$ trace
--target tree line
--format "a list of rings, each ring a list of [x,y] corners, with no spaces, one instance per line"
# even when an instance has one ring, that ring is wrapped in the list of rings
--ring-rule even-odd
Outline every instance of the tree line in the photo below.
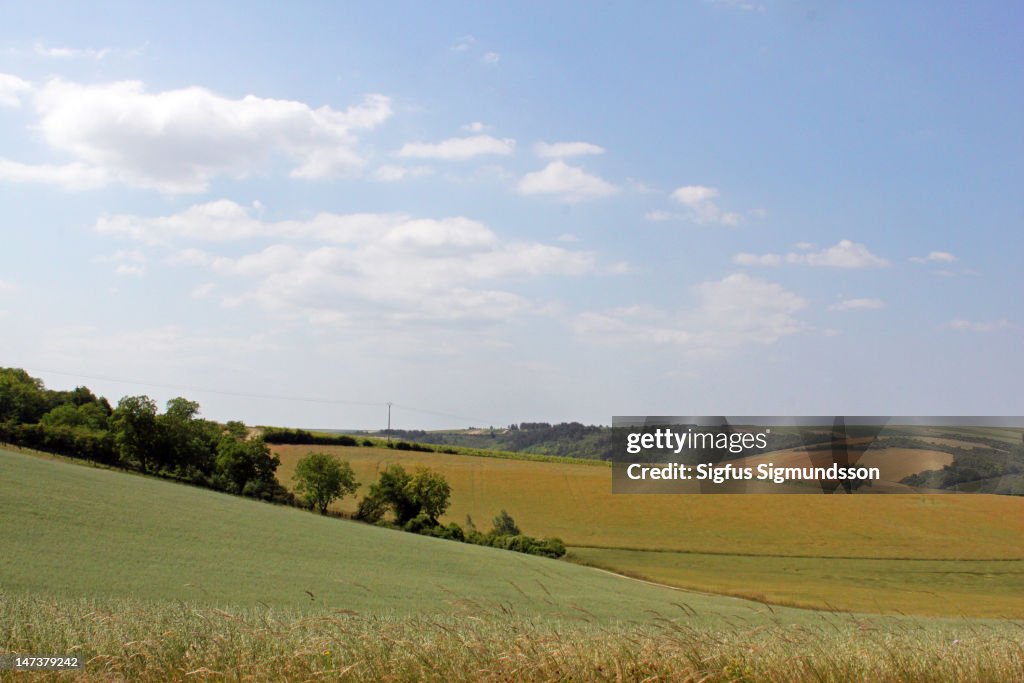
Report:
[[[20,369],[0,368],[0,441],[183,481],[218,490],[281,503],[294,503],[293,495],[275,479],[279,460],[261,438],[248,438],[248,430],[242,422],[234,421],[223,424],[199,418],[199,404],[182,397],[170,399],[162,412],[149,396],[124,396],[115,407],[83,385],[71,391],[47,390],[41,381]]]
[[[350,465],[325,454],[311,454],[299,461],[295,476],[297,496],[281,485],[276,475],[281,460],[271,452],[268,442],[375,446],[369,439],[360,444],[350,436],[320,436],[303,430],[267,429],[251,432],[240,420],[221,423],[201,418],[199,404],[180,396],[169,400],[161,413],[154,399],[144,395],[124,396],[115,407],[83,385],[69,391],[46,390],[43,382],[21,369],[0,367],[0,442],[36,449],[276,503],[305,506],[326,514],[329,503],[342,496],[355,494],[359,487]],[[361,501],[354,519],[433,536],[556,557],[564,556],[565,546],[557,539],[537,539],[521,534],[514,524],[497,525],[487,533],[477,532],[470,519],[466,530],[454,523],[443,525],[437,519],[447,510],[452,489],[441,474],[424,469],[409,474],[398,464],[386,468]],[[400,442],[388,445],[399,450],[433,450],[416,444]]]

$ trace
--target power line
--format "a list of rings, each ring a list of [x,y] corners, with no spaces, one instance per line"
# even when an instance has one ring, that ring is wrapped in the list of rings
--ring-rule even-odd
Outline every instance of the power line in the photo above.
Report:
[[[28,372],[36,374],[50,374],[89,380],[158,388],[246,398],[340,405],[347,405],[369,407],[380,407],[384,402],[388,407],[390,424],[390,409],[392,405],[399,409],[411,412],[478,423],[494,424],[496,421],[483,418],[458,415],[387,402],[360,401],[345,399],[336,399],[280,395],[230,391],[185,385],[179,385],[156,382],[133,380],[58,371],[36,368],[23,368]]]

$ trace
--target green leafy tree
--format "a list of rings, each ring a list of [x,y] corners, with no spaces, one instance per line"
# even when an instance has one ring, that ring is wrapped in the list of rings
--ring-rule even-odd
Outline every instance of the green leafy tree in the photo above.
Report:
[[[0,422],[28,424],[36,423],[49,409],[47,397],[42,381],[32,377],[22,369],[8,368],[0,368]]]
[[[112,416],[111,424],[119,456],[124,463],[138,466],[144,472],[149,472],[157,462],[156,452],[158,435],[157,419],[157,406],[151,398],[144,396],[128,396],[121,399]]]
[[[215,457],[221,430],[213,423],[198,418],[200,408],[199,403],[180,397],[168,401],[165,412],[157,417],[159,436],[158,454],[161,466],[177,472],[181,476],[194,480],[211,473],[215,465]]]
[[[248,430],[244,422],[232,420],[226,423],[224,427],[226,432],[237,439],[242,440],[246,438],[248,434]]]
[[[419,508],[418,514],[425,514],[430,521],[436,525],[438,521],[438,517],[446,511],[450,503],[451,488],[445,478],[439,473],[425,469],[416,472],[410,479],[405,488],[406,494],[414,506]]]
[[[371,494],[363,497],[359,502],[355,516],[356,519],[369,523],[374,524],[382,520],[388,509],[388,503],[379,496],[375,496]]]
[[[396,522],[403,525],[418,514],[419,510],[408,497],[405,491],[411,477],[401,465],[395,464],[384,469],[381,473],[377,482],[371,486],[368,497],[379,500],[384,507],[390,508],[395,517]]]
[[[325,453],[310,453],[298,462],[293,479],[297,482],[296,490],[308,504],[318,510],[321,514],[325,514],[330,503],[337,499],[354,493],[358,488],[354,472],[347,461],[340,461]]]
[[[493,519],[493,529],[492,534],[496,536],[514,536],[522,534],[513,518],[503,509],[499,515]]]
[[[368,521],[379,521],[385,509],[390,509],[397,524],[404,526],[412,520],[422,515],[424,521],[432,525],[437,525],[437,519],[448,508],[451,491],[449,484],[441,474],[426,469],[422,469],[411,475],[395,463],[382,471],[377,482],[371,485],[369,492],[360,504],[356,517]]]
[[[244,441],[225,435],[217,445],[215,485],[230,492],[264,498],[273,495],[277,487],[275,475],[280,460],[270,452],[269,447],[260,439]]]
[[[41,417],[39,423],[48,427],[82,427],[97,431],[102,431],[108,429],[108,415],[98,403],[86,403],[78,405],[71,403],[65,403],[58,406]]]

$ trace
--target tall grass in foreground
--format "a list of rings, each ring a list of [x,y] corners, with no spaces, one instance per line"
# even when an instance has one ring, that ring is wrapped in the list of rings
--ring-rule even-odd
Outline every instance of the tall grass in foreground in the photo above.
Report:
[[[86,659],[84,672],[17,674],[19,680],[130,681],[222,680],[241,681],[299,680],[382,681],[622,681],[645,680],[688,681],[1024,681],[1024,625],[1012,622],[932,622],[825,615],[817,627],[778,623],[757,627],[740,625],[708,631],[687,626],[687,615],[656,617],[648,625],[536,620],[501,612],[469,617],[384,617],[332,611],[312,615],[273,609],[223,610],[180,603],[149,604],[120,600],[34,598],[0,592],[0,651],[47,655],[76,654]],[[1,680],[13,680],[14,673],[2,672]]]

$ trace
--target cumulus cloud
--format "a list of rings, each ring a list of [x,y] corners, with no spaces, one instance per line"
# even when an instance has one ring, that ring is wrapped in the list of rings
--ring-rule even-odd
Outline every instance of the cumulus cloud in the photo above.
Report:
[[[575,142],[561,142],[553,143],[539,142],[534,145],[534,151],[537,156],[543,158],[563,158],[587,155],[599,155],[604,154],[605,149],[595,144],[581,141]]]
[[[481,62],[488,65],[493,65],[497,64],[500,60],[500,54],[496,52],[492,51],[488,51],[483,54],[481,58]]]
[[[767,266],[776,266],[784,264],[851,269],[876,268],[889,265],[888,261],[871,253],[865,245],[843,239],[834,246],[818,251],[811,251],[809,246],[802,242],[804,249],[799,252],[790,252],[784,255],[741,253],[735,255],[732,260],[739,265],[750,266],[756,265]]]
[[[598,176],[587,173],[581,168],[569,165],[559,159],[550,163],[542,170],[524,175],[518,184],[518,191],[525,195],[549,194],[569,203],[601,198],[617,193],[619,189]]]
[[[958,258],[954,255],[948,252],[938,251],[932,251],[927,256],[921,257],[911,257],[909,261],[916,263],[953,263],[958,261]]]
[[[983,333],[988,333],[1013,327],[1007,320],[1003,319],[992,321],[973,321],[962,319],[955,319],[947,322],[947,327],[956,330]]]
[[[576,317],[574,324],[576,332],[591,341],[615,345],[628,344],[653,344],[676,345],[695,353],[715,354],[751,344],[772,344],[782,338],[810,329],[795,316],[808,305],[805,299],[779,285],[740,273],[702,283],[694,289],[696,304],[691,310],[668,311],[646,306],[636,306],[597,313],[585,313]]]
[[[828,306],[828,310],[833,311],[841,312],[861,310],[877,310],[885,307],[885,303],[881,300],[876,298],[857,298],[844,300],[832,305]]]
[[[677,188],[670,194],[671,198],[688,209],[688,213],[677,217],[688,219],[700,224],[739,225],[743,219],[739,213],[722,209],[716,202],[720,192],[715,188],[699,185],[690,185]]]
[[[31,86],[28,82],[10,74],[0,73],[0,106],[15,107],[19,107],[21,103],[21,95],[31,90]]]
[[[113,271],[115,275],[139,277],[145,275],[146,271],[145,264],[147,259],[144,253],[140,249],[123,250],[116,250],[113,254],[95,257],[94,261],[98,263],[111,263],[115,266]]]
[[[250,302],[285,315],[300,314],[315,322],[335,322],[384,317],[393,321],[414,320],[502,319],[523,314],[541,312],[545,306],[513,291],[516,282],[543,277],[570,277],[611,272],[598,266],[594,253],[534,242],[505,241],[483,223],[462,217],[427,219],[401,214],[320,214],[307,220],[268,222],[257,217],[256,210],[224,199],[194,206],[175,215],[156,217],[120,215],[101,218],[95,226],[99,232],[173,249],[172,262],[201,266],[218,275],[243,284],[243,292],[223,295],[222,302],[231,306]],[[255,239],[268,240],[274,243],[239,255],[237,248],[223,254],[175,246],[183,242],[240,242]]]
[[[462,138],[450,138],[439,143],[407,143],[398,151],[397,156],[405,158],[420,158],[450,161],[462,161],[483,155],[499,155],[506,156],[514,152],[515,140],[510,138],[500,139],[487,135],[478,135]]]
[[[4,178],[15,180],[54,183],[78,189],[103,185],[116,181],[169,193],[203,192],[216,176],[242,178],[265,171],[276,159],[290,162],[292,177],[311,179],[327,178],[362,167],[364,161],[357,149],[357,132],[377,127],[391,116],[390,99],[382,95],[368,95],[361,103],[339,111],[325,105],[315,109],[302,102],[249,96],[233,99],[198,86],[150,93],[141,82],[127,81],[99,84],[79,84],[55,78],[32,92],[38,119],[34,127],[52,150],[72,157],[69,164],[32,166],[11,161],[4,162]]]
[[[219,200],[193,206],[180,213],[165,217],[149,218],[123,214],[100,217],[95,226],[98,233],[123,236],[153,244],[158,244],[183,239],[188,239],[215,242],[251,238],[265,235],[263,224],[251,216],[248,209],[230,200]]]

